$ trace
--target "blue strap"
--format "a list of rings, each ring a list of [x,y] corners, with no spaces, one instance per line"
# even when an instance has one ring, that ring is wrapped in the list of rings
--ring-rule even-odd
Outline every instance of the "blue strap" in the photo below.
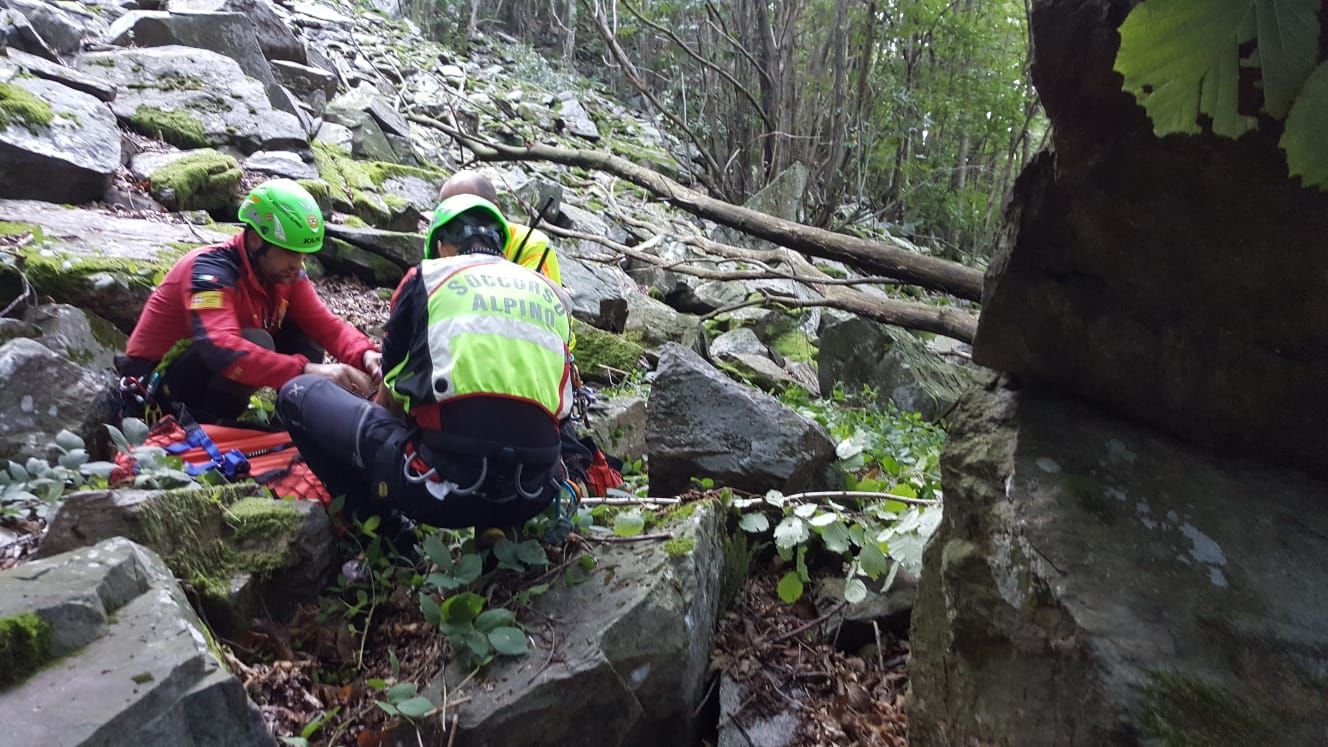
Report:
[[[183,448],[173,452],[169,446],[170,453],[178,453],[194,448],[203,448],[210,458],[208,463],[193,465],[186,465],[186,471],[192,478],[214,469],[219,469],[226,478],[233,479],[243,470],[247,472],[247,459],[240,449],[233,449],[223,457],[216,444],[201,426],[195,426],[189,430],[184,443],[171,446]]]

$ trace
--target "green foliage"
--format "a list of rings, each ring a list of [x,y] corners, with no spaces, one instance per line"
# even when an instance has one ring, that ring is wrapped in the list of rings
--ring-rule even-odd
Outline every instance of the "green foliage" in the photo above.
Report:
[[[1204,121],[1210,121],[1213,134],[1235,138],[1259,126],[1254,111],[1241,111],[1242,69],[1259,68],[1263,113],[1275,119],[1287,118],[1282,143],[1291,172],[1309,186],[1328,187],[1328,150],[1321,135],[1328,126],[1328,75],[1322,66],[1316,71],[1321,26],[1319,0],[1149,0],[1135,7],[1120,28],[1121,44],[1115,68],[1124,78],[1124,87],[1147,109],[1157,135],[1202,133]]]
[[[857,497],[850,495],[792,500],[775,490],[759,497],[731,497],[728,504],[742,533],[771,541],[780,558],[794,566],[782,576],[777,588],[781,598],[790,603],[800,598],[809,579],[808,557],[820,558],[836,569],[846,569],[845,599],[853,603],[866,597],[868,581],[887,589],[899,567],[920,573],[923,546],[941,520],[939,458],[945,433],[913,413],[900,412],[892,403],[876,404],[876,394],[868,389],[852,404],[841,387],[835,387],[829,400],[814,400],[802,393],[789,393],[784,400],[823,425],[839,442],[838,453],[848,489],[882,496]],[[936,504],[911,505],[890,497],[931,500]]]

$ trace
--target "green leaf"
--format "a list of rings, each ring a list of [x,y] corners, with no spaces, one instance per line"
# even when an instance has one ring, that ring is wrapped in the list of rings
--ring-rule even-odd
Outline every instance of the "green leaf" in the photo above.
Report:
[[[740,528],[749,533],[760,533],[768,530],[770,525],[769,520],[763,513],[751,513],[743,516],[739,523]]]
[[[112,441],[120,452],[127,454],[131,453],[132,449],[129,442],[122,431],[118,428],[110,424],[105,424],[105,427]]]
[[[55,436],[55,443],[67,451],[72,451],[85,448],[84,440],[79,435],[67,430],[62,430]]]
[[[488,640],[496,651],[502,654],[512,656],[525,655],[528,651],[527,641],[524,632],[518,628],[509,626],[496,628],[488,633]]]
[[[29,457],[24,465],[25,469],[29,474],[34,476],[39,475],[51,466],[46,461],[33,457]]]
[[[124,435],[128,442],[136,446],[142,444],[147,438],[150,428],[143,420],[133,417],[128,417],[123,419],[120,426]]]
[[[499,627],[514,625],[516,618],[515,613],[505,608],[494,608],[485,611],[477,617],[474,623],[477,630],[487,633]]]
[[[806,523],[801,519],[794,516],[788,516],[783,519],[773,532],[777,548],[790,548],[805,542],[810,538]]]
[[[303,737],[298,737],[284,736],[279,739],[282,743],[291,747],[308,747],[308,739]]]
[[[859,561],[864,572],[874,580],[887,570],[888,562],[886,557],[877,543],[869,538],[863,547],[859,555]]]
[[[361,528],[364,533],[371,537],[375,536],[377,530],[381,522],[381,518],[379,515],[375,514],[363,522]]]
[[[784,494],[777,490],[772,489],[765,494],[764,499],[769,505],[779,508],[781,508],[785,505],[786,501]]]
[[[908,483],[902,482],[897,484],[888,491],[890,495],[893,495],[908,498],[917,498],[917,491],[915,487]]]
[[[463,623],[472,621],[478,616],[484,605],[484,598],[472,592],[464,592],[450,597],[443,602],[441,609],[443,620],[449,623]]]
[[[313,736],[327,719],[334,717],[340,710],[340,706],[336,706],[329,711],[324,711],[308,723],[300,732],[300,739],[307,740]]]
[[[428,536],[423,544],[423,548],[424,552],[429,559],[443,571],[447,571],[451,570],[453,566],[453,562],[450,550],[440,539],[436,533]]]
[[[822,529],[831,525],[838,520],[838,516],[832,512],[825,512],[812,516],[809,520],[810,525],[815,529]]]
[[[800,504],[794,508],[793,513],[796,516],[803,519],[809,519],[816,514],[819,508],[816,504]]]
[[[1315,68],[1319,49],[1320,20],[1319,15],[1321,0],[1258,0],[1255,4],[1258,30],[1258,47],[1264,94],[1264,111],[1277,119],[1286,116],[1302,87]]]
[[[827,550],[834,553],[841,554],[849,552],[852,542],[849,528],[841,521],[837,519],[821,531],[821,539]]]
[[[463,585],[468,584],[478,579],[482,573],[483,565],[483,561],[480,555],[472,553],[463,555],[456,564],[454,568],[453,575],[458,582]]]
[[[396,704],[396,706],[402,716],[409,718],[416,718],[423,717],[434,709],[434,705],[426,698],[417,696]]]
[[[516,545],[518,559],[528,567],[537,568],[542,568],[548,566],[548,557],[538,540],[532,539],[520,543]]]
[[[639,535],[645,529],[645,518],[639,510],[620,512],[614,516],[613,532],[616,536],[627,537]]]
[[[497,541],[492,550],[494,555],[499,560],[499,567],[509,570],[518,571],[524,570],[518,559],[516,545],[510,541],[504,538]]]
[[[449,591],[457,588],[462,584],[459,580],[453,576],[444,574],[431,574],[425,578],[426,584]]]
[[[1287,117],[1285,129],[1280,145],[1285,152],[1291,176],[1300,177],[1305,186],[1328,188],[1328,137],[1324,137],[1328,129],[1328,62],[1317,68],[1310,77]]]
[[[400,662],[393,649],[389,649],[389,662],[392,673],[394,677],[400,677]]]
[[[60,456],[58,462],[61,466],[68,469],[77,470],[84,464],[88,462],[89,457],[85,449],[78,447],[70,450],[66,453]]]
[[[380,678],[372,678],[365,681],[366,686],[379,691],[385,690],[387,686],[386,681]]]
[[[790,604],[794,603],[802,596],[804,588],[803,581],[796,572],[790,571],[783,576],[779,582],[777,588],[778,595],[785,603]]]
[[[420,596],[420,608],[426,621],[431,625],[436,626],[440,624],[442,620],[441,606],[429,595],[425,594]]]
[[[382,710],[392,716],[396,716],[400,715],[398,709],[393,705],[383,701],[375,701],[375,704]]]
[[[415,696],[418,687],[412,682],[400,682],[389,687],[385,695],[391,703],[398,704],[402,701]]]
[[[867,588],[865,584],[861,579],[854,576],[846,580],[844,591],[844,600],[851,604],[858,604],[865,600],[867,595]]]

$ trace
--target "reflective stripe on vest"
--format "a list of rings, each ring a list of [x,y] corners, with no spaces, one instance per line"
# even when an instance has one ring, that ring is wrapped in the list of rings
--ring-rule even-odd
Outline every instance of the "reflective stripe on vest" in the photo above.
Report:
[[[560,420],[571,412],[572,385],[569,373],[567,343],[571,335],[567,304],[559,289],[544,277],[497,257],[473,255],[424,261],[419,268],[428,294],[428,335],[433,401],[439,403],[459,397],[476,394],[502,396],[533,402]]]

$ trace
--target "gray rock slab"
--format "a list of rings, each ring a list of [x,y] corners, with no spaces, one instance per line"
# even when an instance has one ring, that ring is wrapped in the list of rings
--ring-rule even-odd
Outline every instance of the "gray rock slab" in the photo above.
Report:
[[[42,228],[43,240],[25,248],[26,256],[35,256],[51,264],[58,260],[59,283],[42,288],[39,278],[39,291],[57,301],[88,309],[111,321],[123,330],[131,330],[150,291],[155,274],[169,269],[181,252],[178,246],[222,243],[231,235],[203,227],[126,218],[98,210],[70,209],[49,203],[25,200],[0,200],[0,221],[33,224]]]
[[[119,745],[124,744],[273,745],[257,709],[246,699],[242,684],[225,670],[211,652],[203,628],[170,573],[154,553],[123,538],[114,538],[89,548],[37,561],[0,573],[0,615],[34,611],[53,625],[55,655],[64,655],[23,682],[0,693],[0,711],[26,714],[6,725],[6,738],[17,744]]]
[[[744,713],[749,704],[754,700],[752,690],[726,673],[722,673],[720,683],[720,717],[718,729],[718,747],[786,747],[794,742],[799,722],[795,711],[784,710],[772,715],[760,715]]]
[[[409,268],[420,262],[423,258],[424,237],[420,234],[385,231],[377,229],[353,227],[337,224],[326,224],[326,234],[389,260],[403,268]]]
[[[366,84],[362,84],[328,102],[328,110],[340,112],[353,111],[361,111],[369,113],[385,133],[406,137],[410,134],[409,123],[375,88]]]
[[[341,125],[349,129],[352,134],[351,147],[346,151],[355,156],[378,161],[393,163],[397,161],[397,155],[380,126],[378,120],[369,112],[354,108],[343,107],[335,101],[329,103],[323,114],[327,122]]]
[[[66,428],[89,436],[93,425],[91,419],[95,404],[109,380],[75,364],[35,340],[18,337],[0,346],[0,379],[6,383],[0,390],[0,458],[46,457],[46,445],[53,441],[56,434]],[[60,386],[52,386],[50,382],[60,382]]]
[[[569,291],[572,298],[572,312],[575,317],[593,326],[610,331],[620,332],[625,328],[628,312],[628,295],[638,292],[631,278],[615,265],[588,261],[559,251],[559,263],[563,284]],[[556,252],[562,247],[554,246]]]
[[[732,381],[692,351],[672,343],[663,347],[648,401],[647,435],[651,494],[665,496],[679,494],[688,488],[692,477],[713,477],[717,484],[760,493],[773,489],[789,492],[810,488],[835,457],[835,446],[821,426],[806,419],[767,394]]]
[[[127,337],[108,321],[80,308],[64,304],[44,304],[39,306],[29,307],[24,314],[24,321],[34,325],[41,330],[40,342],[44,346],[62,355],[75,364],[93,371],[106,371],[113,368],[115,355],[124,349]]]
[[[8,7],[23,14],[31,25],[53,52],[61,56],[66,56],[78,51],[93,22],[81,14],[73,12],[68,8],[59,5],[38,0],[0,0],[0,7]]]
[[[269,0],[169,0],[168,9],[174,11],[217,12],[238,13],[249,19],[265,58],[274,61],[280,60],[298,63],[306,63],[305,45],[296,36]]]
[[[263,54],[251,23],[247,17],[237,13],[142,11],[133,11],[117,19],[108,30],[106,37],[110,43],[121,46],[154,47],[178,45],[209,50],[234,60],[244,74],[268,86],[275,82],[271,69]]]
[[[280,83],[293,91],[308,103],[315,92],[321,92],[324,96],[323,104],[335,97],[339,80],[336,74],[327,70],[286,60],[272,60],[271,65],[274,76]]]
[[[8,57],[9,61],[32,75],[52,81],[93,96],[102,101],[112,101],[115,96],[115,86],[98,76],[53,62],[15,48],[0,49],[0,54]]]
[[[637,459],[647,454],[646,427],[647,418],[646,397],[639,395],[596,399],[590,409],[590,426],[586,429],[606,454],[623,459]]]
[[[855,316],[826,325],[822,331],[817,358],[819,383],[823,391],[828,391],[839,381],[850,392],[858,392],[864,385],[874,387],[904,410],[920,412],[928,419],[936,419],[952,408],[965,391],[992,375],[975,366],[961,364],[955,359],[936,354],[921,340],[904,330],[890,328]]]
[[[1216,456],[1141,426],[1031,387],[1016,391],[995,387],[971,391],[957,407],[941,462],[946,481],[944,517],[927,548],[912,623],[910,737],[918,745],[982,743],[1079,745],[1175,743],[1294,745],[1315,743],[1328,727],[1328,684],[1315,673],[1328,671],[1328,582],[1328,483],[1255,461]]]
[[[681,313],[666,304],[640,292],[627,295],[628,314],[624,329],[625,333],[636,338],[647,348],[656,348],[668,342],[674,342],[689,348],[696,346],[700,336],[701,324],[699,317]]]
[[[720,513],[709,503],[667,528],[677,537],[693,539],[692,550],[672,557],[660,543],[644,543],[633,547],[613,546],[596,552],[597,566],[583,584],[557,586],[535,600],[534,606],[559,624],[557,657],[538,650],[520,659],[494,662],[470,693],[471,701],[462,707],[457,745],[503,745],[513,747],[554,744],[628,744],[646,747],[697,743],[697,723],[693,713],[701,697],[718,608],[718,598],[724,561],[720,538]],[[587,740],[587,729],[593,729],[594,738]]]
[[[118,85],[118,94],[111,108],[122,123],[134,127],[136,114],[143,116],[154,109],[184,117],[201,133],[201,141],[182,142],[177,137],[174,144],[189,147],[231,145],[245,154],[265,149],[299,149],[307,147],[307,136],[295,115],[273,109],[263,83],[245,76],[234,60],[209,50],[182,46],[165,46],[89,53],[79,57],[79,68],[104,76]],[[157,130],[142,132],[157,137]],[[138,128],[149,131],[140,121]]]
[[[343,125],[328,121],[324,121],[318,129],[314,138],[314,142],[332,145],[347,153],[351,153],[354,147],[354,134],[350,128]]]
[[[7,8],[0,8],[0,47],[16,48],[58,63],[59,57],[49,46],[24,15],[19,11]]]
[[[48,104],[54,117],[48,124],[14,122],[0,132],[0,197],[38,199],[60,203],[79,203],[97,199],[106,191],[120,162],[120,139],[115,120],[103,102],[88,94],[55,82],[38,78],[16,78],[11,83],[25,89]]]
[[[298,154],[287,151],[260,151],[249,156],[243,163],[243,167],[247,170],[293,179],[319,179],[319,173],[313,163],[306,163]]]
[[[375,287],[395,288],[404,276],[405,268],[394,260],[332,236],[328,236],[318,257],[324,269],[331,273],[354,276]]]
[[[598,141],[601,136],[597,126],[587,110],[577,98],[570,96],[561,100],[558,111],[567,132],[572,135],[593,141]]]

